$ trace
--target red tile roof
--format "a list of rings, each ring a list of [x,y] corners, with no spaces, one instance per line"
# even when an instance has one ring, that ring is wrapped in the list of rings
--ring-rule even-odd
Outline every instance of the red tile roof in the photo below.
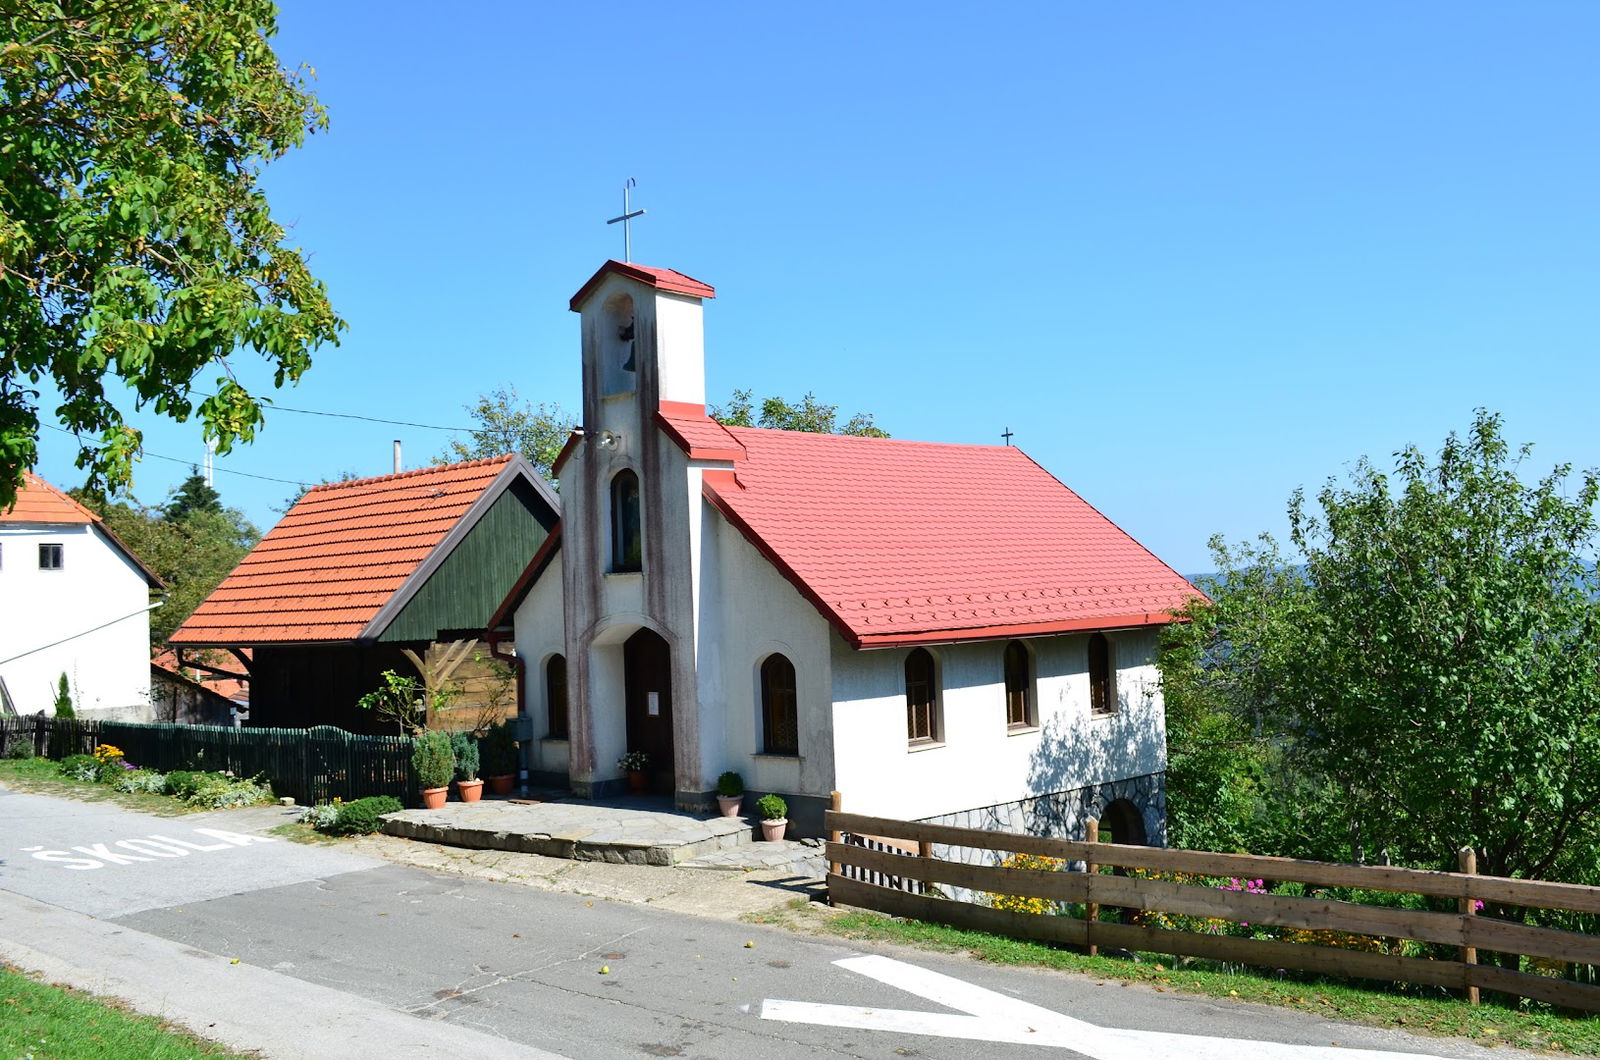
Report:
[[[606,275],[613,273],[631,278],[663,291],[705,299],[715,298],[715,292],[713,287],[677,271],[609,260],[579,289],[568,304],[573,311],[577,311],[582,303]]]
[[[703,477],[705,496],[808,597],[854,646],[865,647],[1162,624],[1198,590],[1015,447],[946,444],[718,426],[744,450],[732,470],[708,470]],[[710,421],[669,405],[657,417],[685,450],[692,453],[698,439],[711,437]]]
[[[528,467],[522,457],[505,456],[311,488],[168,640],[173,645],[240,645],[344,641],[360,638],[382,609],[512,464]]]
[[[30,471],[24,471],[22,484],[13,507],[8,510],[0,510],[0,523],[20,523],[54,525],[77,525],[98,523],[102,520],[98,516]]]

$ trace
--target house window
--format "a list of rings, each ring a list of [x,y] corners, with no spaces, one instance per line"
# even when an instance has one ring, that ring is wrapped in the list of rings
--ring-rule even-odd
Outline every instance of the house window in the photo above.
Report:
[[[63,545],[59,543],[43,543],[38,546],[39,564],[39,570],[59,570],[63,568]]]
[[[642,548],[642,535],[639,480],[632,470],[623,470],[613,478],[611,488],[612,572],[636,572],[641,570]]]
[[[1006,645],[1003,658],[1007,719],[1008,727],[1014,729],[1035,727],[1036,723],[1033,700],[1031,659],[1027,648],[1021,641],[1013,640]]]
[[[760,669],[764,738],[763,749],[765,754],[797,756],[798,750],[797,700],[795,668],[783,654],[773,654],[764,661]]]
[[[936,742],[939,738],[939,727],[935,663],[932,655],[925,649],[916,648],[908,656],[905,663],[905,680],[908,732],[908,740],[911,744]]]
[[[569,735],[568,720],[567,685],[566,665],[563,655],[557,654],[551,657],[546,665],[546,695],[548,718],[548,739],[567,739]]]
[[[1104,634],[1097,632],[1090,635],[1087,650],[1091,705],[1091,713],[1098,715],[1108,715],[1116,712],[1116,705],[1111,646]]]

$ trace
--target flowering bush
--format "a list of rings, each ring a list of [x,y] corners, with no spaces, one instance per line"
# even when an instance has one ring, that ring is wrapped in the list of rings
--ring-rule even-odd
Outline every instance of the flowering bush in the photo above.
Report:
[[[1054,912],[1057,904],[1050,899],[1032,896],[991,893],[987,895],[989,904],[994,908],[1014,912],[1041,914]],[[1018,852],[1001,862],[1000,867],[1044,871],[1062,871],[1066,865],[1064,859]]]

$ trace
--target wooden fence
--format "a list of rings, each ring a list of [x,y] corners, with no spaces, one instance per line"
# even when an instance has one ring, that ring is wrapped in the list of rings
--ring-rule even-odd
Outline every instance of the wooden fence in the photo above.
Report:
[[[63,719],[37,716],[0,717],[0,753],[9,753],[20,744],[30,746],[33,754],[56,759],[91,751],[102,742],[122,749],[128,763],[165,772],[177,769],[228,771],[239,777],[268,777],[275,793],[307,805],[339,797],[347,800],[372,795],[392,795],[407,805],[417,805],[419,788],[411,767],[410,737],[355,735],[329,725],[307,729],[217,727]]]
[[[1476,962],[1480,950],[1539,959],[1549,965],[1600,965],[1600,937],[1480,915],[1478,905],[1600,913],[1600,887],[1477,875],[1463,851],[1464,872],[1444,872],[1076,841],[851,814],[832,809],[826,815],[829,900],[966,929],[1059,944],[1192,956],[1257,966],[1462,990],[1475,1003],[1480,988],[1581,1010],[1600,1013],[1600,986]],[[1148,910],[1250,925],[1410,940],[1453,948],[1453,959],[1434,959],[1272,939],[1249,938],[1099,920],[1098,909]],[[1365,889],[1453,899],[1456,912],[1403,909],[1337,900],[1220,889],[1214,884],[1182,880],[1192,876],[1302,883],[1312,887]],[[1042,899],[1050,903],[1083,903],[1083,917],[1018,912],[938,895],[934,888]],[[1028,854],[1084,863],[1088,872],[1056,871],[977,864],[938,855],[941,847],[1001,860],[1008,854]],[[1167,874],[1175,880],[1103,873],[1106,868]],[[874,837],[873,847],[846,840],[853,835]]]

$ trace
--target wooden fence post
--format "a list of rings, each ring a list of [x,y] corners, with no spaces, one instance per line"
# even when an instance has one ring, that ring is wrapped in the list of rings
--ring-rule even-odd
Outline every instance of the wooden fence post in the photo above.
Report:
[[[1475,850],[1470,846],[1463,846],[1458,852],[1458,870],[1463,874],[1476,875],[1476,859]],[[1469,885],[1466,889],[1467,893],[1459,899],[1459,910],[1464,917],[1476,915],[1476,900],[1471,896],[1473,888]],[[1477,964],[1477,947],[1463,945],[1459,950],[1459,959],[1467,968],[1467,975],[1470,976],[1470,968]],[[1480,988],[1476,985],[1467,985],[1466,996],[1469,1004],[1475,1006],[1480,1003]],[[1462,927],[1465,931],[1466,925],[1465,921]]]
[[[829,810],[833,812],[839,812],[842,808],[842,794],[834,789],[830,794]],[[829,834],[830,842],[837,844],[842,842],[842,833],[837,829],[830,829]],[[829,872],[833,875],[839,875],[842,867],[838,861],[829,859]],[[831,895],[828,903],[831,905]]]
[[[1098,918],[1099,904],[1092,900],[1094,892],[1093,880],[1099,869],[1099,865],[1091,860],[1085,863],[1086,885],[1086,909],[1085,913],[1087,946],[1088,956],[1098,956],[1098,947],[1093,940],[1093,926]],[[1084,841],[1089,844],[1099,843],[1099,823],[1097,818],[1089,818],[1084,825]]]

